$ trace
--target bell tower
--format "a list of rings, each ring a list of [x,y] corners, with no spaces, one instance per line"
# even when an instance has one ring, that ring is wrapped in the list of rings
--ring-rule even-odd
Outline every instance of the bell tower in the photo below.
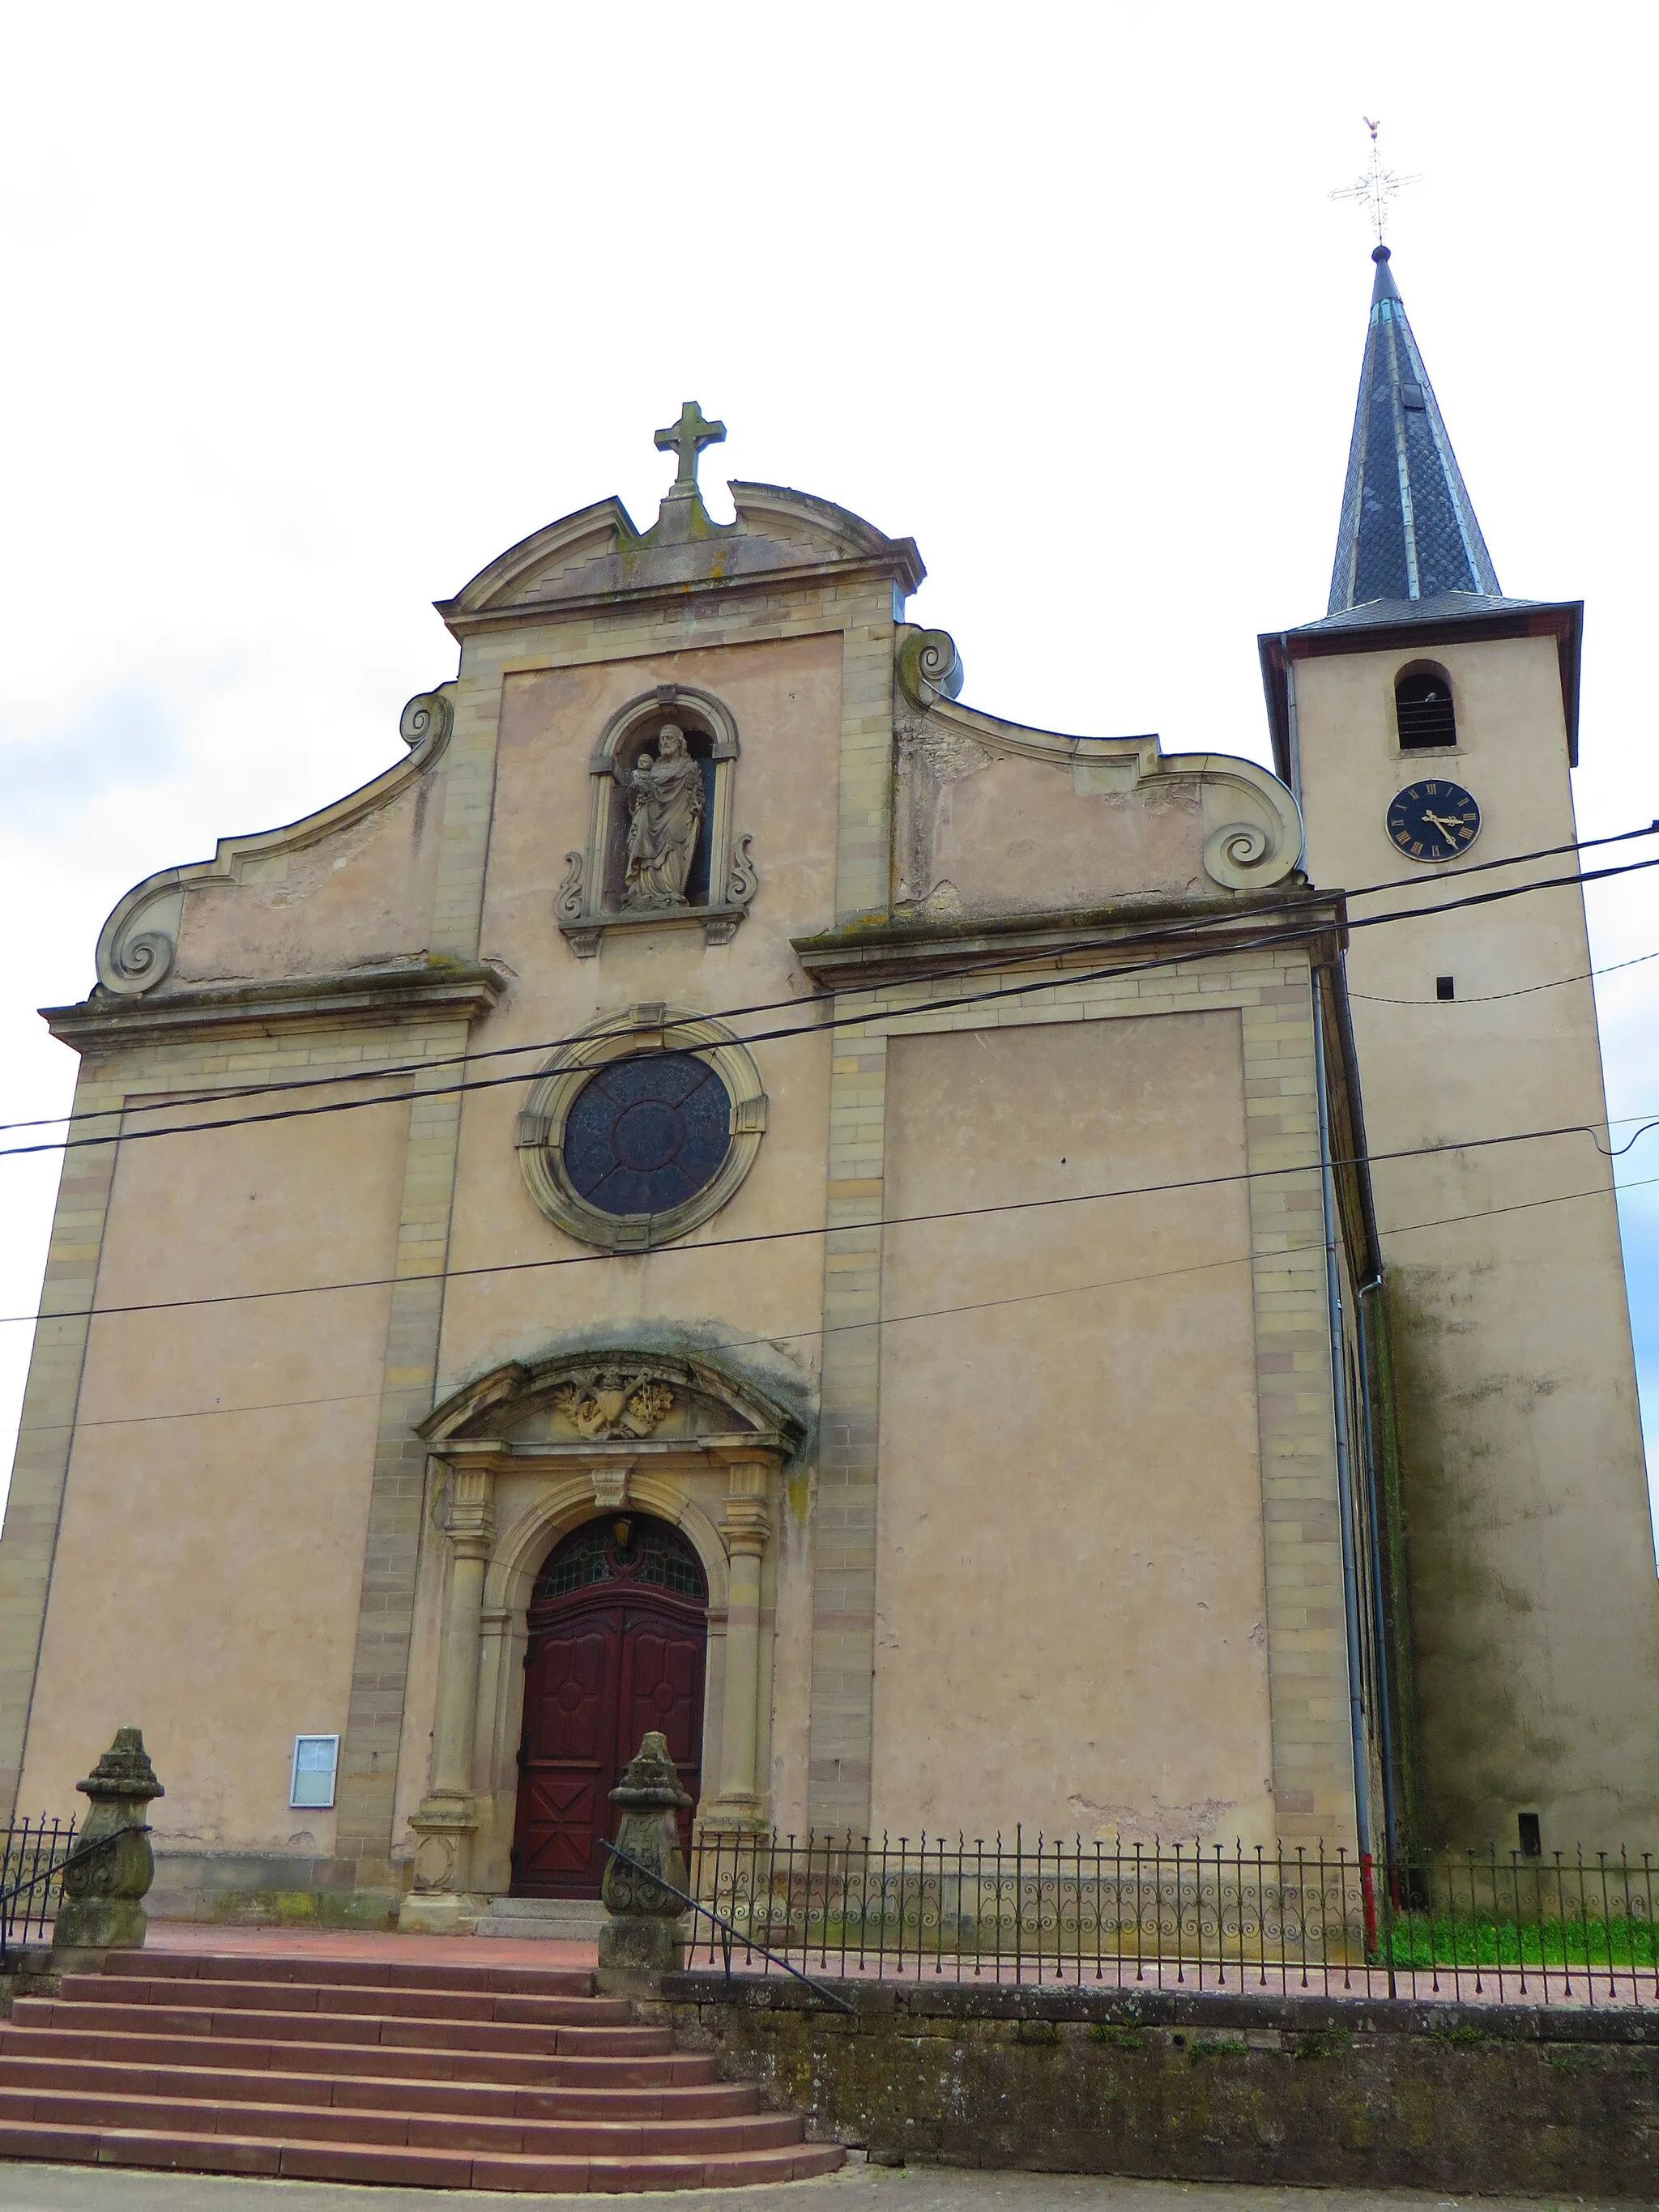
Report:
[[[1458,902],[1574,872],[1576,858],[1512,859],[1573,841],[1582,605],[1504,596],[1382,245],[1379,246],[1328,607],[1323,618],[1259,641],[1277,765],[1303,804],[1311,881],[1352,897],[1347,980],[1384,1267],[1414,1675],[1420,1845],[1513,1850],[1659,1847],[1659,1601],[1620,1243],[1607,1141],[1602,1073],[1582,891],[1574,884],[1470,905]]]

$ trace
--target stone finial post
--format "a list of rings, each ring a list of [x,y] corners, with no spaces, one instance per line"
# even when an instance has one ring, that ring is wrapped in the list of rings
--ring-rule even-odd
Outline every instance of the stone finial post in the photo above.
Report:
[[[146,1814],[149,1802],[165,1794],[154,1772],[139,1728],[122,1727],[91,1774],[75,1786],[91,1800],[91,1808],[74,1845],[74,1859],[63,1875],[63,1897],[55,1916],[52,1948],[55,1966],[89,1964],[112,1948],[143,1948],[148,1923],[142,1900],[150,1887],[155,1869]],[[87,1848],[109,1838],[103,1849]]]
[[[681,1786],[663,1734],[648,1731],[611,1798],[623,1812],[615,1846],[634,1866],[610,1857],[603,1880],[602,1898],[610,1916],[599,1936],[599,1957],[602,1986],[617,1989],[684,1966],[684,1942],[678,1923],[685,1907],[683,1899],[659,1884],[665,1881],[684,1893],[688,1888],[688,1874],[679,1843],[677,1814],[692,1802]]]

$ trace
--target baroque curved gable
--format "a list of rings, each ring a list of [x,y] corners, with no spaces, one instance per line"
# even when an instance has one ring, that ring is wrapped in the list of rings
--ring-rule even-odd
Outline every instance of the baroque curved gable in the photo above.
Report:
[[[1218,752],[1165,754],[1156,733],[1116,738],[1083,738],[1018,724],[961,704],[962,662],[948,632],[908,628],[899,631],[895,656],[894,910],[923,918],[1085,908],[1135,896],[1202,897],[1269,889],[1296,876],[1304,851],[1301,813],[1291,789],[1258,763]]]
[[[733,481],[730,485],[737,515],[731,525],[714,522],[699,500],[670,511],[647,531],[638,531],[623,502],[614,496],[555,521],[499,556],[438,610],[455,634],[525,618],[538,610],[566,611],[589,600],[702,585],[713,588],[752,578],[785,578],[792,572],[874,564],[890,572],[905,592],[917,589],[926,572],[913,539],[893,539],[834,502],[785,487]]]
[[[386,817],[442,757],[453,728],[453,681],[409,701],[398,724],[410,756],[356,791],[293,823],[270,830],[220,839],[212,860],[159,870],[137,884],[117,902],[100,931],[95,954],[98,981],[104,994],[127,1000],[149,994],[175,976],[189,900],[221,886],[283,884],[293,861],[328,841],[362,835]],[[410,939],[390,924],[383,957],[405,954]],[[304,972],[290,956],[288,972]]]

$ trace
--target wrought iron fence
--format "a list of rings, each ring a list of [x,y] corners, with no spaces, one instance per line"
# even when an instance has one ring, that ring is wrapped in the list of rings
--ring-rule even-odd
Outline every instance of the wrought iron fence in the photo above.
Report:
[[[44,1814],[36,1820],[13,1819],[5,1834],[3,1862],[0,1862],[0,1960],[18,1943],[27,1943],[32,1935],[43,1939],[61,1898],[63,1866],[73,1851],[77,1829],[76,1819],[48,1819]]]
[[[1036,1984],[1591,2004],[1659,2005],[1655,1865],[1621,1851],[1540,1856],[1468,1852],[1399,1860],[1323,1850],[1029,1838],[1017,1827],[1012,1838],[707,1836],[694,1850],[691,1888],[738,1933],[732,1965],[764,1976],[776,1959],[823,1975]],[[688,1965],[715,1963],[713,1929],[692,1937]]]

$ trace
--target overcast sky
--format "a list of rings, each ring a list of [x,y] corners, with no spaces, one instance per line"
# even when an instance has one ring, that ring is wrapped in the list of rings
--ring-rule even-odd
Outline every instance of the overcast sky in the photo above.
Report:
[[[33,1010],[86,995],[101,919],[138,878],[319,805],[400,757],[399,707],[455,670],[456,650],[429,605],[544,521],[615,491],[647,522],[669,473],[650,437],[692,395],[730,431],[703,465],[720,514],[728,475],[795,484],[918,540],[931,574],[912,611],[956,635],[972,705],[1079,733],[1160,731],[1167,748],[1267,754],[1255,635],[1323,612],[1372,271],[1365,216],[1328,196],[1364,167],[1370,113],[1396,172],[1421,173],[1389,220],[1395,270],[1504,589],[1588,600],[1579,823],[1585,836],[1659,817],[1650,639],[1656,477],[1651,311],[1654,18],[1632,7],[1239,8],[685,5],[317,4],[43,8],[14,0],[1,11],[9,95],[0,170],[7,340],[0,359],[0,1097],[7,1121],[63,1109],[75,1067]],[[1659,961],[1606,978],[1600,993],[1613,1115],[1659,1112]],[[37,1301],[58,1162],[0,1163],[0,1310]],[[1659,1425],[1659,1202],[1638,1187],[1623,1207],[1649,1428]],[[1591,896],[1598,961],[1659,951],[1659,887],[1648,877]],[[0,1327],[0,1418],[15,1420],[29,1331]],[[1626,1181],[1659,1176],[1659,1133],[1630,1155]]]

